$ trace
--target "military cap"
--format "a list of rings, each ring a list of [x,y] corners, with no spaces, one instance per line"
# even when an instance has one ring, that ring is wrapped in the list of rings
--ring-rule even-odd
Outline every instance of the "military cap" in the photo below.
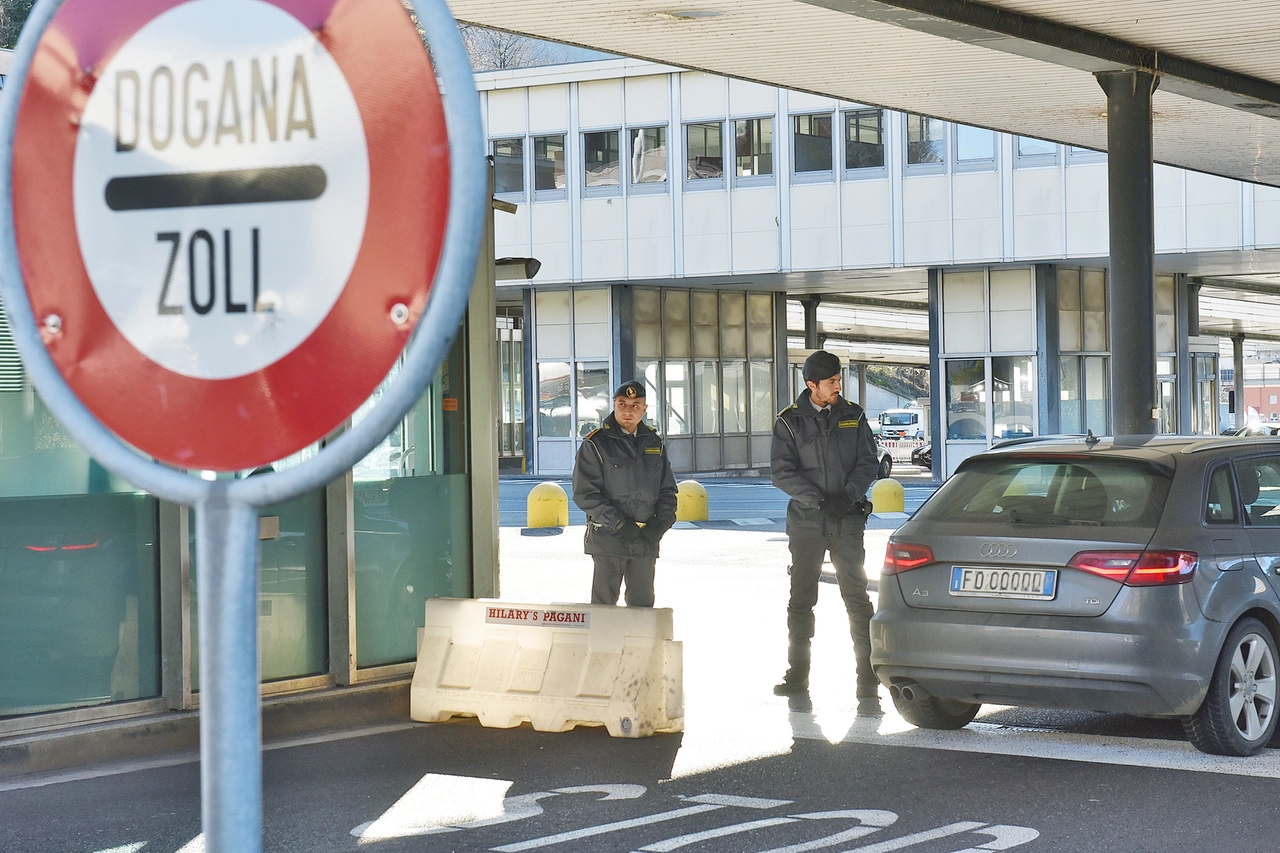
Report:
[[[802,370],[802,376],[805,381],[819,382],[837,375],[841,372],[841,363],[837,356],[823,350],[818,350],[811,354],[804,363]]]
[[[646,396],[646,392],[644,384],[635,380],[631,380],[624,383],[618,387],[614,394],[614,398],[638,399],[643,400]]]

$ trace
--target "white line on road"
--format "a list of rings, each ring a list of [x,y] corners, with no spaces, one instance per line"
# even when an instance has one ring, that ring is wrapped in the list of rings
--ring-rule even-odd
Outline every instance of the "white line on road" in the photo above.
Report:
[[[674,820],[693,815],[725,808],[721,805],[706,804],[682,808],[638,818],[614,822],[538,838],[492,848],[497,853],[517,853],[521,851],[534,849],[637,827]]]
[[[683,835],[641,847],[638,853],[666,853],[691,844],[774,826],[799,822],[793,818],[780,817],[746,822]]]
[[[691,802],[733,807],[757,809],[769,809],[792,804],[791,800],[770,799],[729,795],[710,793],[684,797],[685,802]]]
[[[846,851],[846,853],[886,853],[921,843],[958,834],[984,826],[982,822],[958,822],[934,829],[896,838]]]
[[[899,816],[895,813],[882,810],[838,810],[833,811],[793,815],[797,818],[808,820],[852,819],[859,820],[860,825],[844,831],[809,841],[797,843],[761,852],[762,853],[805,853],[833,846],[865,836],[895,823]]]

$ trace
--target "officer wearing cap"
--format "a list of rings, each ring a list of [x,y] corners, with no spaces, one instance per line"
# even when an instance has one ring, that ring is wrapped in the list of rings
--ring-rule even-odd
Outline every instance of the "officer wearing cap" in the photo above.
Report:
[[[814,613],[824,555],[829,552],[849,619],[856,659],[858,714],[879,716],[878,683],[871,666],[869,624],[874,609],[867,594],[863,538],[869,503],[863,496],[877,476],[878,463],[874,437],[861,407],[841,397],[841,363],[837,357],[820,349],[805,360],[802,373],[806,386],[794,404],[778,414],[773,433],[771,456],[772,483],[789,495],[786,527],[792,559],[790,571],[790,597],[787,610],[789,667],[782,682],[774,688],[775,694],[793,696],[807,694]]]
[[[587,435],[578,451],[572,478],[574,502],[587,514],[585,550],[595,561],[591,603],[616,605],[624,578],[626,606],[652,607],[654,602],[654,574],[661,536],[675,523],[677,486],[662,442],[656,431],[643,422],[647,408],[645,386],[634,380],[623,383],[614,393],[613,410],[600,428]]]

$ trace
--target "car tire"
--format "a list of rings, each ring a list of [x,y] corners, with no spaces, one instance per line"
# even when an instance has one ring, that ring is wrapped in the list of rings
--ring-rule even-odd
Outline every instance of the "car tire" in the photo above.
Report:
[[[899,695],[894,695],[893,700],[898,713],[909,723],[920,728],[939,730],[956,730],[964,727],[976,717],[982,705],[953,699],[934,697],[913,698],[909,700]]]
[[[1276,730],[1277,718],[1277,645],[1269,629],[1256,619],[1246,618],[1237,623],[1229,633],[1218,658],[1205,700],[1195,713],[1184,720],[1184,728],[1191,743],[1202,752],[1219,755],[1250,756],[1266,747]]]
[[[892,468],[892,459],[887,456],[880,460],[880,462],[877,474],[877,479],[885,479],[891,476]]]

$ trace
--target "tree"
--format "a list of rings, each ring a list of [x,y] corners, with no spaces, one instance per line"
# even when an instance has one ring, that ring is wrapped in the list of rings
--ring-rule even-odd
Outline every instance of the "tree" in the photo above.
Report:
[[[20,31],[25,23],[34,4],[35,0],[0,0],[0,48],[12,49],[16,44]]]
[[[471,25],[460,25],[460,33],[475,72],[554,64],[565,61],[565,52],[557,45],[523,36]]]

